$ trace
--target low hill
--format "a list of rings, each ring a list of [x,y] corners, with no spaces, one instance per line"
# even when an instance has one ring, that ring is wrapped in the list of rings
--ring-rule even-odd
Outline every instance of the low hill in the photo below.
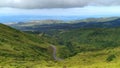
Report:
[[[13,24],[9,25],[17,29],[24,31],[39,31],[43,32],[51,30],[67,30],[71,29],[86,28],[108,28],[119,27],[120,25],[120,18],[118,17],[112,17],[108,18],[91,18],[79,20],[68,21],[54,20],[45,20],[28,22],[22,23]]]
[[[22,22],[17,23],[13,24],[15,23],[9,24],[7,24],[17,29],[18,29],[26,31],[28,27],[29,28],[32,28],[34,29],[36,26],[46,25],[55,24],[59,24],[66,23],[64,21],[60,20],[32,20],[34,21]],[[29,29],[31,30],[33,30],[31,29]]]

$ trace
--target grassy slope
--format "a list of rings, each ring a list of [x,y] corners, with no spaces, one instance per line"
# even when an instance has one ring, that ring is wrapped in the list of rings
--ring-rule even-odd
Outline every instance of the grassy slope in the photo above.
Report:
[[[35,68],[63,68],[65,66],[68,68],[119,68],[120,66],[120,61],[119,63],[120,59],[120,53],[119,55],[120,51],[120,47],[117,47],[119,48],[107,49],[103,50],[94,52],[86,52],[80,53],[75,56],[68,58],[59,62],[55,64],[53,62],[49,62],[49,64],[44,64],[44,66],[40,65],[40,63],[38,64],[36,64],[32,67]],[[108,58],[112,55],[116,56],[114,57],[113,58],[111,61],[108,61]]]
[[[4,25],[0,24],[0,67],[1,65],[3,66],[7,66],[5,65],[10,64],[14,62],[17,63],[18,61],[18,64],[22,63],[23,63],[25,62],[21,62],[19,63],[19,61],[26,61],[30,62],[37,61],[45,60],[49,60],[50,58],[47,51],[47,48],[50,44],[44,41],[40,38],[36,36],[24,33],[9,27]]]
[[[92,51],[80,53],[75,56],[65,60],[65,62],[64,60],[62,64],[66,65],[68,67],[73,67],[80,68],[78,67],[85,68],[119,68],[120,65],[119,60],[120,62],[120,56],[119,51],[120,53],[120,46],[119,48],[107,49],[104,50],[91,52]]]

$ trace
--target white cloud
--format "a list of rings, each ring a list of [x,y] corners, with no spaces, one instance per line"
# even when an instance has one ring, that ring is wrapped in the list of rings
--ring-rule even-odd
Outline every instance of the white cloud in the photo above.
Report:
[[[5,7],[20,8],[29,8],[27,9],[31,8],[35,9],[38,8],[36,9],[43,8],[72,8],[77,7],[92,6],[115,6],[120,5],[120,0],[103,0],[105,1],[101,0],[3,0],[1,1],[0,2],[0,7]]]

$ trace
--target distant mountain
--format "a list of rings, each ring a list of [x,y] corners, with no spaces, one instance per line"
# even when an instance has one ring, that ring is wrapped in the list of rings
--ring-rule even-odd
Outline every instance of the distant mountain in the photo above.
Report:
[[[24,22],[19,22],[15,24],[11,24],[11,25],[16,26],[27,27],[31,26],[32,28],[32,26],[43,25],[55,24],[62,23],[66,23],[64,21],[60,20],[32,20],[34,21]]]
[[[90,18],[79,20],[75,20],[68,22],[71,23],[77,23],[84,22],[88,23],[93,22],[105,22],[112,21],[118,19],[120,19],[120,17],[109,17],[107,18]]]
[[[120,25],[120,18],[118,17],[111,17],[109,18],[91,18],[80,20],[66,21],[67,22],[60,20],[39,20],[27,22],[23,22],[21,24],[21,22],[16,24],[12,24],[9,26],[13,26],[11,27],[24,31],[41,31],[52,30],[65,29],[69,29],[84,28],[104,28],[119,27]]]

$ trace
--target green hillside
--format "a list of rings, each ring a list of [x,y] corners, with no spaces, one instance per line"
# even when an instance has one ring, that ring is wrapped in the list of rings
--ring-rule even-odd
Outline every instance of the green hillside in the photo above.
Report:
[[[48,64],[44,64],[45,67],[41,67],[44,68],[49,68],[47,67],[54,68],[65,68],[63,67],[72,68],[119,68],[120,66],[120,62],[119,64],[120,58],[120,36],[119,38],[120,32],[120,28],[93,28],[89,29],[80,29],[66,30],[56,31],[48,32],[48,34],[46,34],[50,37],[45,36],[48,38],[51,37],[57,40],[52,42],[55,44],[60,45],[59,48],[58,54],[61,59],[61,61],[59,61],[56,63],[52,62],[48,62]],[[40,66],[40,64],[38,64],[34,65],[35,68],[39,68]]]
[[[25,62],[25,61],[30,62],[36,61],[40,61],[44,60],[47,61],[51,59],[49,55],[47,50],[49,49],[47,48],[50,44],[41,39],[40,37],[29,34],[24,33],[22,32],[9,27],[2,24],[0,24],[0,66],[4,66],[8,65],[6,64],[11,65],[9,64],[14,62],[15,63],[20,62],[21,64]]]
[[[96,51],[83,52],[79,53],[76,55],[72,57],[68,58],[63,61],[58,63],[57,65],[56,63],[56,67],[59,66],[61,66],[58,68],[63,68],[61,67],[65,66],[69,68],[119,68],[120,66],[120,61],[119,63],[120,59],[120,47],[117,48],[107,49]]]
[[[90,29],[80,29],[66,30],[62,30],[52,35],[54,37],[58,40],[58,44],[62,46],[59,51],[59,53],[61,58],[66,58],[61,62],[60,62],[55,66],[67,66],[69,68],[119,68],[120,66],[120,62],[119,64],[120,58],[120,36],[119,38],[120,32],[120,28],[92,28]]]
[[[64,51],[65,56],[63,54],[60,56],[64,57],[68,57],[65,52],[66,52],[74,53],[71,55],[72,54],[68,55],[69,56],[72,56],[76,54],[77,53],[82,52],[97,51],[109,48],[113,48],[118,47],[120,46],[120,35],[119,37],[120,33],[120,28],[98,28],[94,29],[96,28],[93,28],[89,29],[81,29],[73,30],[61,31],[57,33],[54,34],[53,37],[56,37],[58,41],[58,42],[60,45],[64,45],[65,46],[64,49],[62,48],[63,50],[61,51],[68,49],[66,50],[70,50],[69,51]],[[68,54],[70,53],[68,53],[67,53]]]

